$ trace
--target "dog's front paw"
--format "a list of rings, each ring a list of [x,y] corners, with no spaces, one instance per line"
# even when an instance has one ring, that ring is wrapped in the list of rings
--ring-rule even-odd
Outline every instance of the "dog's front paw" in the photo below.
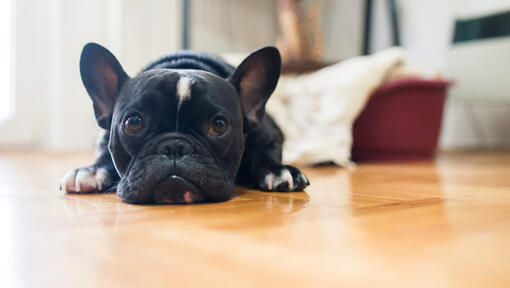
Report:
[[[263,170],[259,175],[257,179],[256,184],[257,188],[266,191],[277,191],[281,192],[302,191],[306,186],[310,185],[310,183],[306,176],[298,169],[294,167],[290,166],[279,165]]]
[[[80,168],[69,171],[64,177],[61,183],[60,189],[68,193],[92,193],[103,192],[112,186],[113,182],[113,178],[112,173],[105,168],[90,166],[91,167]]]

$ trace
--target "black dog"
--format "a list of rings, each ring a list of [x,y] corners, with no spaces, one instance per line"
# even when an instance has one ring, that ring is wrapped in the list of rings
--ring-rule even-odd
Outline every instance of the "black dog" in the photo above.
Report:
[[[164,57],[145,68],[136,76],[130,79],[117,60],[106,48],[90,42],[83,49],[80,61],[80,71],[84,85],[93,102],[94,112],[99,126],[106,130],[98,146],[98,156],[93,166],[72,170],[65,176],[61,188],[67,192],[82,193],[110,191],[116,188],[119,198],[130,203],[190,203],[210,201],[226,201],[234,195],[234,183],[250,186],[267,191],[302,191],[310,182],[297,168],[281,165],[283,135],[273,120],[265,112],[265,104],[275,88],[280,75],[281,59],[278,50],[273,47],[262,48],[248,56],[236,69],[220,59],[208,54],[193,52],[181,52]]]

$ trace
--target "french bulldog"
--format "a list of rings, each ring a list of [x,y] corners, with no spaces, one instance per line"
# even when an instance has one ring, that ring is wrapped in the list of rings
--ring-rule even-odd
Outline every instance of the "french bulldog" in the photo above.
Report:
[[[115,56],[105,48],[95,43],[89,43],[83,48],[80,60],[80,70],[82,81],[92,101],[97,124],[105,130],[96,148],[96,160],[91,166],[72,170],[67,173],[61,183],[61,189],[68,193],[96,193],[116,190],[119,197],[127,203],[148,204],[191,203],[225,201],[233,198],[235,183],[267,191],[301,191],[311,183],[299,169],[281,164],[283,136],[281,131],[271,117],[265,113],[265,105],[276,86],[280,75],[281,59],[279,52],[275,47],[266,47],[252,53],[236,68],[219,58],[207,53],[184,51],[168,55],[148,65],[132,78],[128,76]]]

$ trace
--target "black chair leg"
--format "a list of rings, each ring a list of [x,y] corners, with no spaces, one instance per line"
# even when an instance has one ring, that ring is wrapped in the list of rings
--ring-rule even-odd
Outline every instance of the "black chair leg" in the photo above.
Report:
[[[372,16],[373,4],[373,0],[365,0],[365,13],[364,17],[363,48],[362,54],[367,56],[370,52]],[[398,11],[397,7],[396,0],[387,0],[387,3],[389,11],[391,29],[392,37],[392,46],[401,46],[400,37],[398,15]]]
[[[370,52],[371,29],[372,12],[373,0],[365,0],[365,7],[364,25],[363,30],[364,28],[363,41],[363,52],[362,50],[363,55],[368,55]]]
[[[401,46],[400,39],[399,23],[398,18],[398,11],[396,3],[396,0],[388,0],[388,6],[390,15],[392,34],[392,42],[393,46]]]

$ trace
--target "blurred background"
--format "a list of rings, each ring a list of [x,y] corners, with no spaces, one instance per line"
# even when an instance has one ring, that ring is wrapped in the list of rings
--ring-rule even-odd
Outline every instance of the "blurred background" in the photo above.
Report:
[[[164,54],[183,49],[197,49],[219,54],[246,53],[263,46],[278,44],[290,70],[316,69],[325,65],[357,56],[377,52],[397,44],[406,49],[409,60],[427,77],[439,77],[454,81],[445,104],[439,143],[440,149],[480,149],[510,147],[510,36],[510,0],[440,0],[420,1],[404,0],[396,1],[324,0],[320,1],[232,0],[174,0],[87,0],[1,0],[0,5],[0,35],[3,44],[0,48],[0,147],[32,147],[51,150],[74,150],[91,149],[98,132],[93,116],[92,106],[80,79],[78,65],[81,49],[86,42],[97,42],[110,49],[119,59],[127,73],[132,76],[144,65]]]

